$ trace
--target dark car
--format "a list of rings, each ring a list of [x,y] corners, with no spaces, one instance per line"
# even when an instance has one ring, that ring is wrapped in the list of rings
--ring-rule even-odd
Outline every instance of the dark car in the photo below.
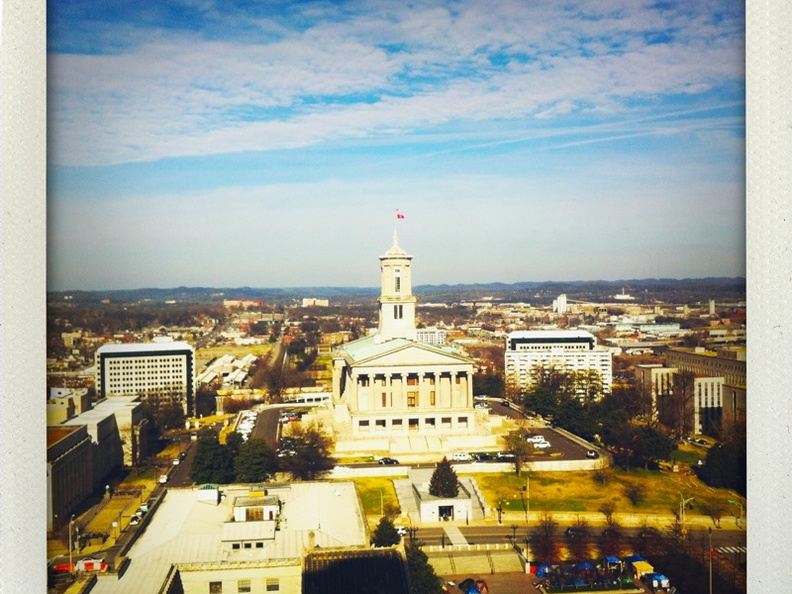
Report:
[[[398,465],[399,461],[393,458],[387,457],[382,457],[378,462],[378,464],[385,465]]]
[[[496,457],[492,454],[481,452],[477,453],[472,453],[472,457],[474,461],[487,461],[492,460]]]
[[[660,532],[656,528],[648,527],[641,530],[638,535],[642,539],[655,539],[660,537]]]
[[[602,537],[608,540],[621,540],[622,536],[621,532],[613,528],[606,528],[602,533]]]
[[[579,538],[588,536],[589,533],[586,527],[577,526],[575,527],[570,527],[565,530],[565,535],[570,538]]]

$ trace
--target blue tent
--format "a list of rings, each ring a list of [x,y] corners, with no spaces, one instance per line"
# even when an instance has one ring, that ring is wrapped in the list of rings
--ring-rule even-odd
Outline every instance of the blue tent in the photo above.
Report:
[[[596,566],[589,561],[581,561],[576,567],[577,573],[590,572],[596,572]]]
[[[536,577],[547,577],[553,574],[553,566],[549,564],[543,564],[536,568]]]

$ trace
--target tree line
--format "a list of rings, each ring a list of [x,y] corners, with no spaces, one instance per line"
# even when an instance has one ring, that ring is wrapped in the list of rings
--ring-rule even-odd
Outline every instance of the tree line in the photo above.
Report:
[[[218,484],[267,482],[280,472],[287,472],[293,480],[316,480],[335,466],[335,461],[331,455],[333,444],[332,439],[316,426],[310,425],[306,427],[297,426],[286,441],[289,447],[278,452],[263,439],[253,438],[246,440],[237,432],[228,433],[225,444],[220,443],[218,434],[208,426],[198,431],[195,456],[190,471],[190,479],[197,484],[214,483]]]

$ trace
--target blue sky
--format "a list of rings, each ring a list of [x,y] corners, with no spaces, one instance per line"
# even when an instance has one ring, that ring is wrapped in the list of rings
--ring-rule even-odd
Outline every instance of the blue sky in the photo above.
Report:
[[[536,1],[510,0],[324,1],[160,0],[156,2],[50,0],[48,13],[49,81],[48,280],[49,290],[193,286],[378,286],[378,257],[390,247],[398,207],[406,216],[399,224],[400,244],[413,256],[415,284],[722,276],[745,275],[744,185],[744,9],[737,1],[646,2],[639,0]]]

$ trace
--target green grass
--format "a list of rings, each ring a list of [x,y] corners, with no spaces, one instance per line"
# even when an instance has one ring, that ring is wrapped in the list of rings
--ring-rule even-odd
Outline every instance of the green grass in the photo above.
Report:
[[[699,448],[688,445],[681,445],[672,455],[673,459],[678,463],[692,465],[696,463],[700,459],[704,459],[706,455],[706,452]]]
[[[359,492],[365,515],[380,517],[383,512],[387,512],[389,508],[394,509],[398,507],[398,501],[392,480],[387,478],[372,477],[368,478],[357,478],[353,479]]]
[[[531,472],[529,488],[530,511],[542,511],[597,512],[601,504],[607,501],[615,503],[617,512],[638,512],[667,514],[676,509],[679,503],[679,492],[688,497],[696,493],[697,505],[709,502],[725,502],[736,497],[732,491],[721,489],[710,490],[694,476],[682,474],[638,469],[627,471],[615,469],[609,472],[609,481],[605,484],[599,484],[593,478],[593,473],[588,471],[556,472]],[[514,474],[473,474],[489,506],[496,507],[499,501],[503,501],[504,509],[519,511],[523,509],[522,499],[527,473],[523,471],[523,476],[519,477]],[[626,490],[632,483],[643,486],[644,498],[634,506],[626,495]]]

